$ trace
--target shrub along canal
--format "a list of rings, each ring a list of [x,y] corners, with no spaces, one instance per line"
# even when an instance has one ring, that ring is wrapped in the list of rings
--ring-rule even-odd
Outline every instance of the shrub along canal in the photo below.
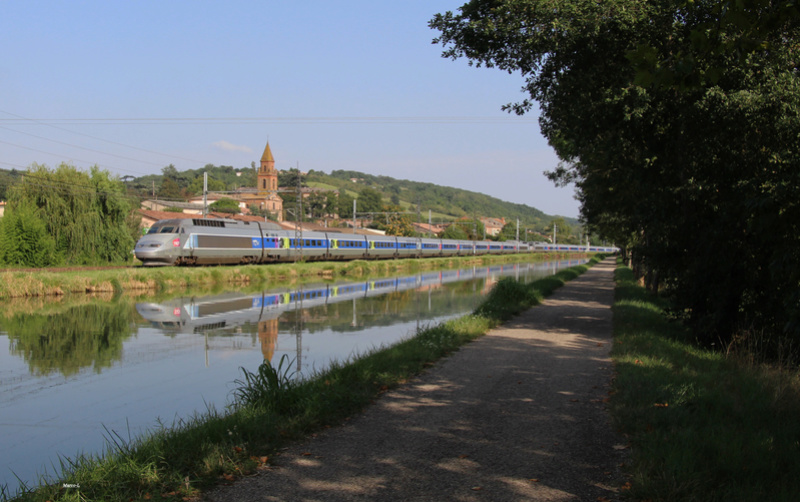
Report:
[[[82,299],[72,305],[67,298],[50,304],[39,301],[0,303],[0,484],[15,492],[19,480],[35,486],[41,476],[59,474],[59,458],[104,451],[107,440],[124,442],[160,425],[168,426],[208,407],[222,409],[232,400],[233,381],[242,377],[241,367],[254,372],[265,359],[276,364],[286,354],[299,378],[324,369],[333,361],[344,361],[375,348],[394,344],[423,328],[472,311],[499,277],[511,276],[527,282],[588,261],[587,259],[480,266],[454,270],[428,271],[406,276],[311,284],[290,288],[196,296],[187,293],[170,299],[139,301],[124,296],[105,301]]]

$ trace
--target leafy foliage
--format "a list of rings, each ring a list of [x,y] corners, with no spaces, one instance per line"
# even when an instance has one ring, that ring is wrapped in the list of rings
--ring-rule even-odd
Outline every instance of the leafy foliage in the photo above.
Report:
[[[38,216],[36,208],[25,200],[6,211],[5,215],[0,221],[0,263],[28,267],[44,267],[52,265],[58,262],[54,240],[48,233],[44,221]]]
[[[519,218],[522,224],[537,229],[543,229],[551,218],[540,211],[527,205],[505,202],[493,197],[469,191],[426,183],[401,180],[386,176],[376,176],[354,171],[335,170],[328,175],[317,171],[308,174],[308,180],[338,187],[340,194],[339,215],[348,218],[352,216],[352,199],[347,207],[347,191],[359,194],[365,188],[370,188],[378,191],[382,197],[390,200],[397,199],[400,207],[407,211],[428,210],[455,218],[466,216],[487,216],[513,218]],[[357,212],[363,211],[359,200]]]
[[[450,225],[442,232],[441,237],[447,239],[465,240],[469,238],[467,233],[462,226],[456,223]]]
[[[202,195],[205,181],[204,176],[200,175],[188,185],[188,191],[195,195]],[[227,189],[226,183],[210,176],[208,176],[207,183],[207,187],[208,191],[226,191]]]
[[[209,205],[209,206],[212,211],[232,214],[236,214],[240,213],[239,203],[235,200],[228,198],[221,198],[213,203]]]
[[[12,187],[9,194],[9,206],[12,211],[19,207],[36,207],[36,216],[43,221],[47,233],[55,244],[55,252],[70,264],[122,263],[130,261],[131,253],[138,231],[138,224],[134,216],[131,201],[126,196],[124,187],[119,180],[111,178],[108,172],[93,166],[89,173],[80,171],[68,164],[62,164],[54,171],[43,165],[33,164],[20,182]]]
[[[800,84],[796,42],[800,18],[794,2],[680,2],[515,0],[471,0],[456,13],[437,14],[429,24],[442,33],[436,41],[446,46],[444,56],[522,74],[528,98],[504,107],[521,115],[539,103],[541,129],[563,162],[550,176],[557,184],[576,183],[583,217],[590,228],[632,251],[633,260],[653,290],[661,280],[672,287],[679,311],[687,313],[697,338],[708,343],[729,340],[738,329],[754,329],[800,335],[800,173],[800,152],[794,147],[800,125]]]

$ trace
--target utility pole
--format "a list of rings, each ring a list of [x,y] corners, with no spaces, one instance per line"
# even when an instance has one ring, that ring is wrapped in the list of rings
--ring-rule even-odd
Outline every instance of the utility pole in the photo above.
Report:
[[[356,212],[356,205],[357,199],[354,198],[353,203],[353,234],[357,233],[356,232],[356,219],[357,221]]]
[[[203,196],[203,216],[206,217],[208,213],[208,209],[207,196],[208,193],[207,188],[207,172],[204,172]]]
[[[297,188],[295,234],[297,254],[296,255],[295,261],[302,260],[303,258],[303,244],[302,221],[303,217],[302,208],[302,179],[301,177],[298,162],[297,167]]]
[[[517,218],[516,223],[516,241],[519,242],[519,218]]]

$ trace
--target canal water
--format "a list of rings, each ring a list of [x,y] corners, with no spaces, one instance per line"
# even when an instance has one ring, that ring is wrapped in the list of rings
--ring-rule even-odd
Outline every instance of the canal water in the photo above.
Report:
[[[558,262],[524,263],[420,273],[415,275],[347,282],[313,284],[247,293],[237,292],[203,296],[184,296],[161,301],[144,301],[123,297],[103,301],[83,298],[71,303],[67,300],[51,303],[24,302],[0,303],[0,483],[13,493],[19,485],[17,477],[27,484],[59,473],[59,458],[103,452],[109,439],[126,441],[162,425],[167,426],[211,407],[221,411],[231,400],[234,380],[242,377],[241,367],[254,372],[265,359],[276,364],[286,354],[301,379],[324,369],[333,361],[345,361],[373,349],[394,344],[423,328],[472,311],[500,277],[509,276],[528,282],[586,260],[567,260]]]

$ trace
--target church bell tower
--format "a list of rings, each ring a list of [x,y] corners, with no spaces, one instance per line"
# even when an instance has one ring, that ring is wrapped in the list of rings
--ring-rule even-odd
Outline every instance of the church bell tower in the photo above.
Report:
[[[260,166],[257,177],[257,186],[260,196],[267,198],[271,195],[276,193],[278,185],[278,174],[275,168],[275,162],[268,141],[260,161]]]

